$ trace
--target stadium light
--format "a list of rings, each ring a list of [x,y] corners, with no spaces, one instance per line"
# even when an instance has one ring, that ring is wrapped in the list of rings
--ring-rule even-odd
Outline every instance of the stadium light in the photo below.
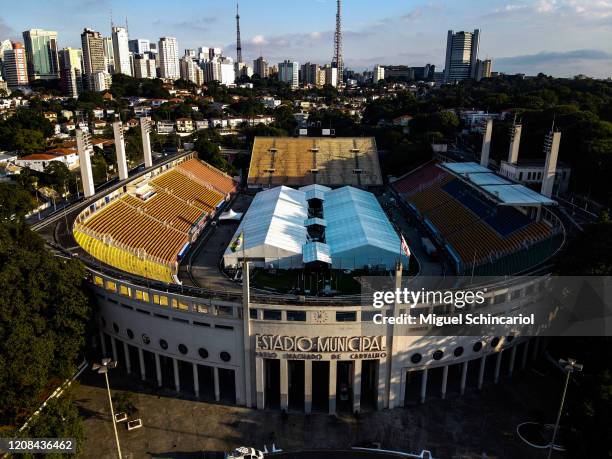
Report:
[[[558,413],[553,432],[552,439],[549,445],[548,459],[550,459],[554,448],[554,444],[560,421],[562,413],[570,377],[573,372],[576,371],[580,372],[583,368],[583,365],[578,363],[575,359],[568,358],[567,360],[563,359],[559,359],[559,363],[563,369],[566,374],[566,378],[564,388],[562,395],[561,402]]]
[[[113,361],[109,358],[103,358],[100,364],[96,363],[92,364],[92,370],[96,371],[100,374],[104,374],[105,378],[109,402],[111,414],[111,421],[113,425],[114,433],[116,442],[117,452],[119,459],[123,458],[122,457],[118,435],[116,425],[114,412],[111,395],[108,377],[108,372],[109,370],[117,367],[117,361]]]

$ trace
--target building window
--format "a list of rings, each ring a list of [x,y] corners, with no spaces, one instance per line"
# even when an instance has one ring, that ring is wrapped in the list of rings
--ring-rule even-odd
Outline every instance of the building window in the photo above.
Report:
[[[233,308],[229,306],[218,306],[217,309],[217,314],[221,316],[233,316]]]
[[[287,317],[287,321],[306,321],[306,312],[304,311],[287,311],[286,313]]]
[[[253,308],[249,309],[249,315],[251,319],[258,319],[258,310],[256,309],[251,309]]]
[[[345,312],[337,311],[336,314],[336,322],[356,321],[356,313],[355,311]]]
[[[473,346],[473,350],[474,352],[478,352],[482,349],[483,345],[481,341],[477,341]]]
[[[134,334],[132,330],[127,328],[126,333],[129,338],[129,339],[133,339],[134,338]]]
[[[282,316],[282,312],[279,310],[272,310],[264,309],[263,312],[263,319],[266,320],[281,320]]]
[[[498,337],[494,337],[491,342],[491,347],[496,348],[498,345],[500,341],[500,338]]]
[[[231,356],[228,352],[224,351],[222,351],[219,356],[220,356],[220,359],[225,362],[229,362],[231,360]]]
[[[440,360],[443,356],[444,354],[442,350],[438,350],[433,353],[433,359],[436,360]]]
[[[142,340],[145,345],[149,345],[150,343],[150,339],[147,334],[142,334]]]
[[[119,333],[119,327],[114,321],[113,324],[113,330],[116,332],[114,333]]]
[[[131,296],[131,290],[130,288],[125,286],[126,285],[120,285],[119,291],[120,295],[125,296]]]
[[[455,357],[459,357],[463,354],[464,350],[465,349],[461,346],[455,348],[454,353],[453,351]]]
[[[188,348],[183,344],[179,344],[178,347],[179,352],[184,355],[187,354],[188,350]]]
[[[204,348],[199,348],[198,352],[199,356],[203,359],[207,359],[209,355],[208,351]]]
[[[117,286],[116,283],[111,281],[107,281],[106,284],[107,291],[108,290],[114,292],[118,291],[117,290]]]
[[[411,356],[411,361],[413,364],[417,364],[422,360],[422,356],[420,353],[416,353]]]
[[[162,339],[160,339],[159,342],[160,347],[165,350],[168,349],[168,344],[166,340]]]

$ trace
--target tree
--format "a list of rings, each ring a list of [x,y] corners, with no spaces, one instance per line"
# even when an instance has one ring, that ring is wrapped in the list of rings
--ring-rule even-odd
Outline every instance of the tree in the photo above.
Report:
[[[194,148],[198,153],[199,158],[205,161],[213,166],[226,171],[230,168],[227,162],[220,154],[219,146],[204,136],[200,135],[196,141],[195,140]]]
[[[63,162],[57,161],[51,161],[45,169],[41,180],[43,184],[52,187],[55,191],[63,193],[67,191],[71,178],[71,174],[67,166]]]
[[[558,274],[563,275],[588,276],[588,275],[603,276],[607,276],[612,275],[612,222],[605,213],[600,221],[586,226],[583,232],[573,239],[569,241],[562,255],[558,257],[555,269]]]
[[[23,187],[16,184],[4,182],[0,182],[0,221],[3,222],[6,220],[23,219],[28,212],[34,207],[34,203],[30,194]]]
[[[39,401],[45,387],[51,378],[65,378],[73,373],[77,356],[84,344],[86,327],[90,318],[91,309],[85,288],[85,273],[82,264],[76,260],[57,258],[47,250],[43,240],[20,219],[0,224],[0,424],[13,424],[30,412]]]

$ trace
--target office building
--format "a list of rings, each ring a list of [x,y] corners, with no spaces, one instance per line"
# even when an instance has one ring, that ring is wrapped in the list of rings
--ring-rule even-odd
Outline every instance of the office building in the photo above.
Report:
[[[105,64],[106,72],[111,74],[115,73],[115,68],[114,53],[112,37],[103,37],[103,44]]]
[[[28,73],[30,81],[41,79],[57,79],[59,76],[59,70],[57,40],[57,32],[38,29],[31,29],[23,32],[24,43],[26,52]]]
[[[385,67],[380,65],[376,65],[374,68],[373,73],[373,82],[376,83],[381,80],[385,80]]]
[[[133,39],[128,41],[128,47],[129,51],[135,54],[142,54],[150,52],[150,41],[145,39]]]
[[[159,46],[158,50],[159,54],[159,59],[160,77],[164,79],[169,79],[176,80],[180,77],[178,46],[177,39],[173,37],[161,37],[159,40]]]
[[[474,32],[466,32],[462,31],[455,33],[451,30],[448,31],[444,76],[445,83],[455,83],[470,78],[475,78],[476,74],[476,63],[478,55],[480,32],[477,28]]]
[[[264,78],[268,77],[268,63],[261,55],[260,57],[253,61],[253,73],[258,75],[262,78]]]
[[[22,43],[14,42],[12,44],[12,49],[4,51],[3,59],[4,77],[9,88],[16,88],[22,86],[26,86],[28,83],[28,76],[26,55],[26,51]]]
[[[287,83],[294,89],[299,88],[299,62],[286,60],[278,64],[278,80]]]
[[[253,76],[253,68],[251,67],[247,64],[243,62],[236,62],[235,65],[235,73],[237,78],[244,77],[244,76],[249,77],[249,78]]]
[[[65,48],[59,51],[60,79],[60,84],[64,94],[72,98],[77,98],[82,91],[82,78],[83,74],[82,63],[82,53],[80,49],[69,48]]]
[[[130,57],[128,33],[126,28],[116,26],[112,28],[112,39],[114,63],[114,73],[117,74],[121,73],[130,76],[132,76]]]

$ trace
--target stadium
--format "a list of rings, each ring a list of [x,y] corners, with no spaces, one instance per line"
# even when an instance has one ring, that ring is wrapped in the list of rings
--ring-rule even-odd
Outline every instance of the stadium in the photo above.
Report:
[[[90,167],[87,134],[77,133],[85,195],[81,201],[33,225],[59,255],[82,259],[98,306],[98,352],[117,360],[130,375],[183,396],[262,409],[280,409],[307,413],[376,410],[406,406],[436,398],[454,397],[510,377],[524,368],[545,346],[537,336],[438,336],[425,330],[418,334],[407,333],[406,325],[387,325],[383,333],[368,334],[373,315],[381,312],[347,287],[357,274],[416,277],[450,275],[518,275],[515,281],[489,285],[479,313],[529,315],[530,304],[542,293],[550,260],[565,243],[565,231],[549,192],[537,193],[479,164],[434,160],[384,185],[373,138],[255,138],[248,177],[243,184],[197,158],[197,153],[187,151],[153,162],[147,135],[143,135],[144,166],[97,192],[87,182]],[[438,315],[449,313],[451,305],[415,305]],[[553,172],[557,151],[547,152]],[[125,160],[118,145],[118,164]]]

